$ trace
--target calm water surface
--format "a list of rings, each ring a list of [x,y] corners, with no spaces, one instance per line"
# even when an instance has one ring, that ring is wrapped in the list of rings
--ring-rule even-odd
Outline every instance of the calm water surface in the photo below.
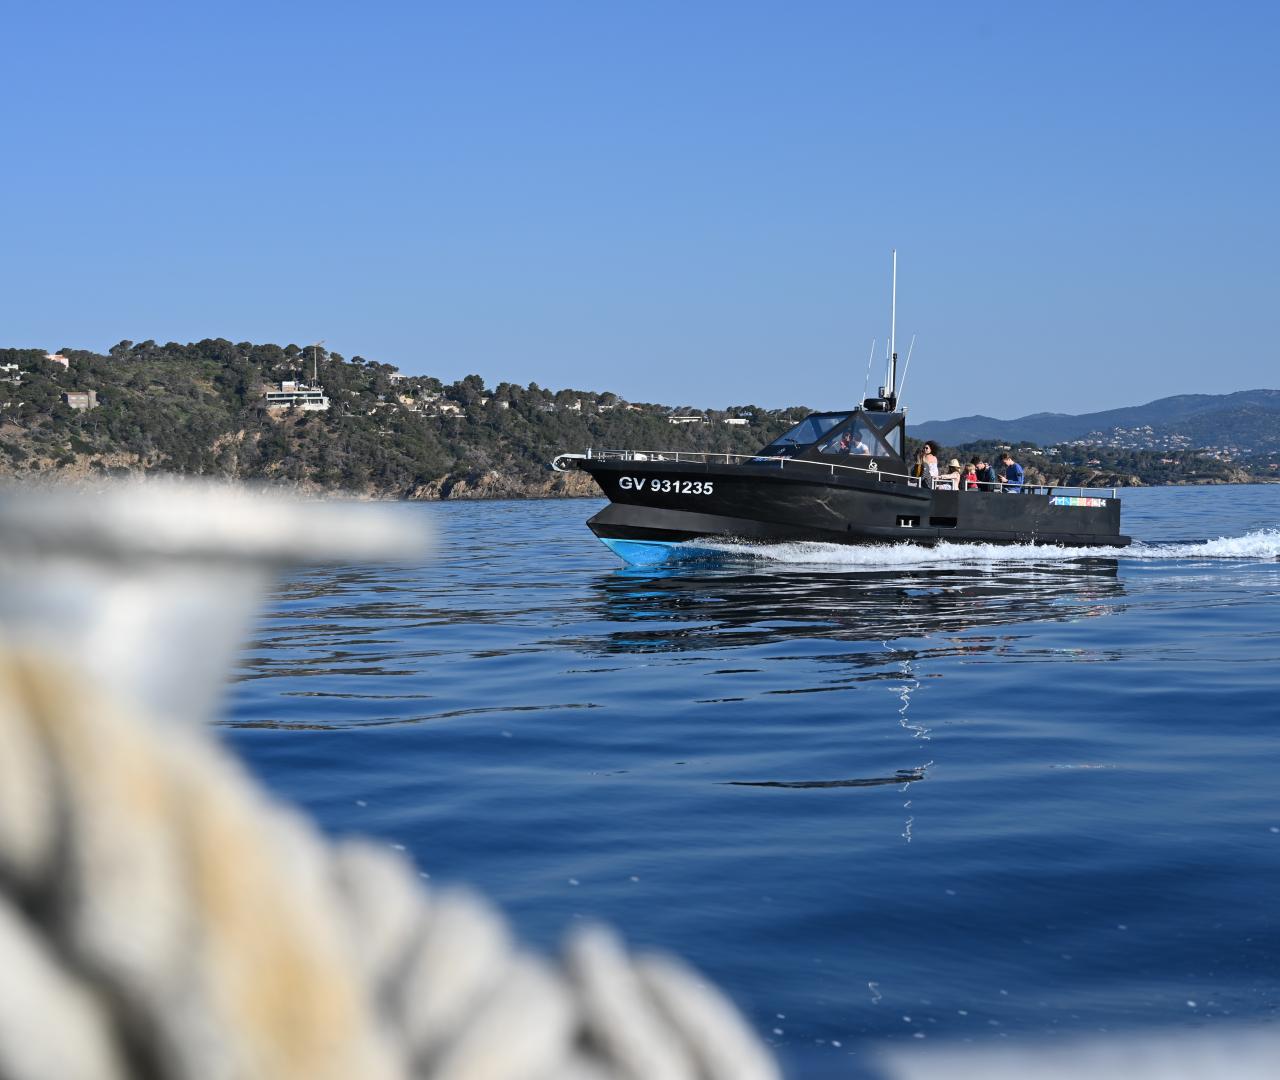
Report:
[[[984,1041],[1233,1021],[1274,1022],[1280,1007],[1280,486],[1141,490],[1125,493],[1125,530],[1143,542],[1116,559],[1022,549],[855,550],[792,544],[722,564],[626,571],[581,524],[600,504],[583,500],[405,506],[440,535],[437,558],[422,567],[308,571],[279,587],[242,657],[227,724],[229,738],[276,791],[308,807],[333,833],[365,832],[406,848],[435,882],[471,882],[502,903],[526,940],[551,948],[575,920],[597,916],[620,925],[632,943],[675,949],[725,987],[795,1075],[857,1075],[875,1042],[924,1038]]]

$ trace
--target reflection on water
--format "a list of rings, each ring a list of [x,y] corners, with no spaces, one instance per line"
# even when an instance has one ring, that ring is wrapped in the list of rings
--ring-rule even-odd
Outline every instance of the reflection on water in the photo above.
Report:
[[[586,651],[683,651],[753,645],[818,635],[830,640],[861,642],[923,637],[1038,620],[1075,619],[1110,613],[1123,592],[1115,560],[1089,559],[1069,564],[1017,565],[996,573],[974,566],[848,572],[771,567],[767,569],[680,567],[663,570],[620,570],[595,581],[606,621],[627,624],[626,629],[575,642]],[[969,645],[979,651],[991,643],[970,638]],[[572,640],[558,639],[560,646],[575,644]]]
[[[1041,565],[1018,563],[996,573],[977,566],[842,570],[799,566],[700,565],[511,579],[477,572],[477,567],[358,568],[302,573],[283,586],[240,659],[239,682],[263,681],[276,706],[265,715],[237,715],[234,725],[315,728],[437,722],[484,715],[597,707],[600,694],[617,688],[599,677],[621,669],[598,660],[654,654],[720,658],[707,672],[720,686],[736,686],[733,675],[750,675],[788,643],[815,643],[805,653],[828,674],[799,684],[784,680],[752,689],[754,697],[826,694],[880,679],[898,687],[901,725],[920,739],[927,730],[906,718],[911,690],[918,684],[913,665],[927,657],[1002,655],[1009,647],[1011,628],[1030,621],[1082,619],[1116,611],[1124,591],[1113,559],[1085,559]],[[523,658],[554,664],[572,696],[501,692],[480,673],[486,662]],[[692,700],[709,706],[743,700],[737,694],[702,694]],[[284,710],[279,699],[304,699]]]
[[[781,781],[725,781],[728,786],[739,786],[773,788],[812,789],[869,787],[912,783],[925,779],[925,765],[911,770],[899,770],[894,776],[837,780]]]

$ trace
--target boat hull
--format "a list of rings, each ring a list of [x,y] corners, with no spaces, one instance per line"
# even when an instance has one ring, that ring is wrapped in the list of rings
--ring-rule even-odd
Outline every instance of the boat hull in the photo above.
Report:
[[[814,470],[753,465],[722,466],[671,462],[597,461],[586,459],[575,463],[594,478],[611,503],[587,522],[600,539],[664,545],[705,539],[765,542],[809,541],[840,544],[908,542],[929,545],[941,542],[1124,547],[1131,539],[1120,534],[1120,500],[1099,496],[1068,495],[1045,488],[1020,493],[935,491],[851,470],[833,470],[829,476]]]

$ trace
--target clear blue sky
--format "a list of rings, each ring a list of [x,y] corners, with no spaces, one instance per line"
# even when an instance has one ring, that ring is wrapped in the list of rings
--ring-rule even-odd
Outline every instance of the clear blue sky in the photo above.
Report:
[[[1174,394],[1279,386],[1280,7],[1272,3],[1023,3],[470,3],[24,4],[6,9],[0,140],[0,345],[105,348],[121,339],[312,341],[423,373],[616,391],[631,399],[695,404],[844,405],[861,394],[870,339],[887,335],[889,248],[900,249],[900,345],[920,335],[905,393],[915,419],[1092,410]]]

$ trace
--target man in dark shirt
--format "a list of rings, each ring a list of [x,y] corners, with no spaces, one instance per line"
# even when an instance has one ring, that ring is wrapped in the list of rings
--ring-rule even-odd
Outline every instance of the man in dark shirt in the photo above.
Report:
[[[1020,493],[1023,487],[1024,479],[1024,471],[1021,465],[1017,463],[1009,452],[1004,452],[1001,457],[1003,469],[1004,490],[1013,493]]]
[[[979,491],[989,491],[993,490],[996,480],[995,470],[983,458],[974,458],[973,463],[976,468],[976,473]]]

